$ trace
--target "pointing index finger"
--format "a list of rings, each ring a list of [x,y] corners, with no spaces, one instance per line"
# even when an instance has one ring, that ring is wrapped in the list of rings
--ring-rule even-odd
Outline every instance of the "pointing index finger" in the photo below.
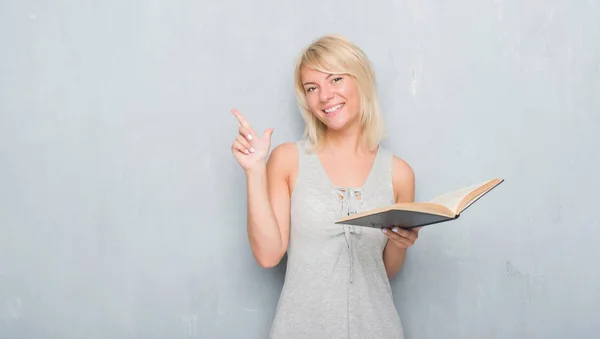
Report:
[[[236,109],[232,109],[232,112],[237,119],[240,124],[240,125],[245,127],[250,128],[250,124],[249,123],[243,115]]]

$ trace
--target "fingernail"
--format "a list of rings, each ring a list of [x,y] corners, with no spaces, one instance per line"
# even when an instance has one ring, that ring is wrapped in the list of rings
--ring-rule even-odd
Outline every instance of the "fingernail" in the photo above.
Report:
[[[252,140],[252,135],[250,134],[248,134],[247,137],[248,140]]]
[[[394,230],[392,231],[397,233],[398,232],[398,228],[396,227],[395,227],[391,230]]]
[[[254,148],[251,148],[250,151],[252,153],[256,152],[255,151]]]
[[[244,152],[247,154],[249,154],[249,151],[246,149]]]
[[[387,229],[385,228],[383,228],[381,229],[382,233],[386,233],[387,231]]]

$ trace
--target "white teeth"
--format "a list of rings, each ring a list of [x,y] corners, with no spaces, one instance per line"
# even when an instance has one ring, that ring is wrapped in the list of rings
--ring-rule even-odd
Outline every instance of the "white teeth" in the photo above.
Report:
[[[327,113],[331,113],[335,111],[336,111],[344,105],[342,104],[338,104],[340,105],[337,105],[327,110],[324,111]]]

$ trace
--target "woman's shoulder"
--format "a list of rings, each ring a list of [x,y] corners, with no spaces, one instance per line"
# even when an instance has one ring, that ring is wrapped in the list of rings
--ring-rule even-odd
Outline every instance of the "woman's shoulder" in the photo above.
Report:
[[[301,146],[300,143],[302,141],[292,141],[288,142],[285,142],[278,145],[274,147],[271,153],[271,157],[276,156],[274,157],[283,158],[288,158],[297,157],[298,152],[298,148]]]
[[[287,174],[288,174],[295,170],[297,166],[298,160],[299,144],[298,146],[299,141],[294,141],[290,142],[285,142],[278,145],[273,148],[269,156],[268,164],[270,168],[285,172]]]
[[[407,161],[396,154],[388,148],[382,145],[378,145],[380,153],[385,157],[391,158],[392,166],[394,172],[402,173],[407,174],[412,174],[413,170]]]
[[[394,190],[394,194],[398,201],[411,201],[414,199],[415,181],[415,173],[408,161],[393,153],[389,152],[392,159],[392,163],[391,167],[392,171],[392,179]]]
[[[414,172],[412,168],[408,162],[404,159],[399,157],[399,156],[392,154],[392,164],[393,172],[402,175],[414,176]]]

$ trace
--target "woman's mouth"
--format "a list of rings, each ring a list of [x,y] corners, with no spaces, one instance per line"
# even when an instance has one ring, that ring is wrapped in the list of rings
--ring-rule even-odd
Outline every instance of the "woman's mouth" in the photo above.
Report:
[[[328,108],[322,111],[327,115],[329,116],[331,115],[335,115],[344,105],[344,103],[341,103],[334,106]]]

